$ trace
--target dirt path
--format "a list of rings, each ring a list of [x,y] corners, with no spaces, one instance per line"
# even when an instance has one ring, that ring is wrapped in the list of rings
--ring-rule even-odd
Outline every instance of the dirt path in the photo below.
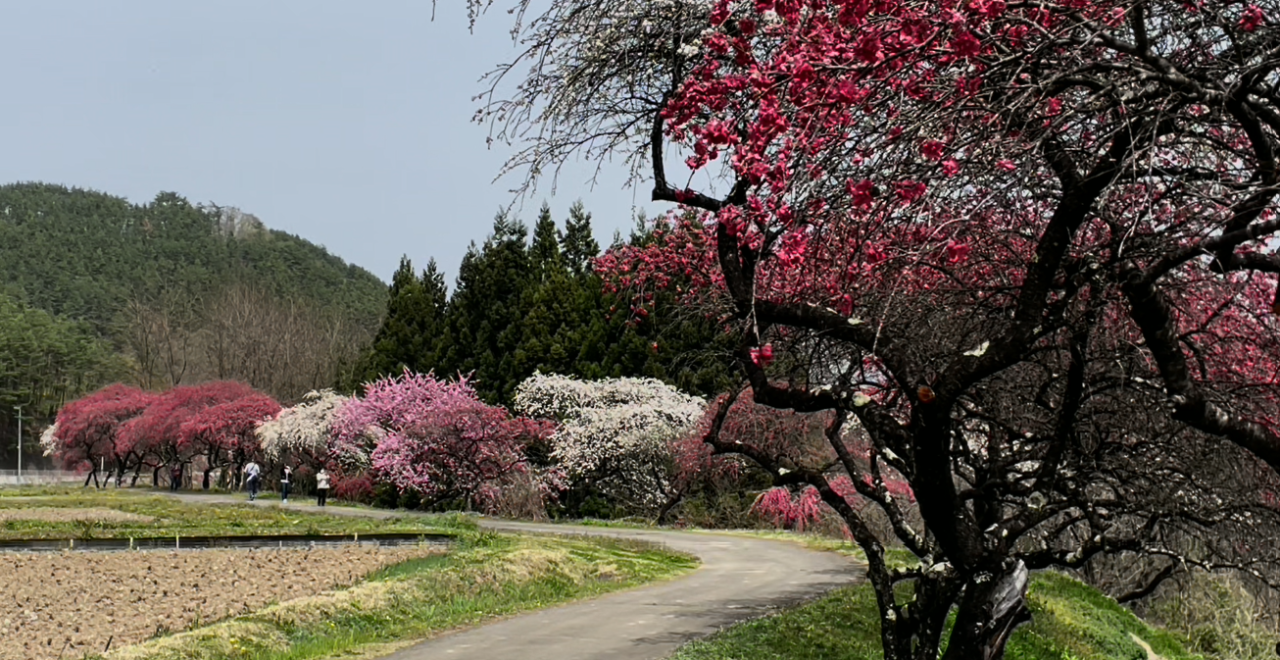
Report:
[[[687,641],[706,636],[728,625],[811,599],[832,589],[859,581],[864,572],[861,566],[836,554],[810,551],[796,544],[715,533],[622,529],[527,523],[480,519],[481,526],[499,531],[610,536],[656,542],[700,557],[702,566],[695,572],[680,579],[527,614],[432,639],[386,656],[387,660],[423,660],[448,657],[452,660],[488,660],[505,657],[526,660],[646,660],[664,658]],[[289,509],[386,518],[404,512],[290,504]],[[244,502],[244,497],[190,495],[183,499],[212,502]],[[261,506],[280,506],[277,501],[258,501]]]

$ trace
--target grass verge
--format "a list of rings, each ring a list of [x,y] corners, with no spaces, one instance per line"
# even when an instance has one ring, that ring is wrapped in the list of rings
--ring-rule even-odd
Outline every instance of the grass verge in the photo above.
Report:
[[[1155,653],[1167,660],[1194,660],[1172,634],[1152,627],[1099,591],[1061,574],[1047,572],[1034,574],[1028,594],[1034,621],[1016,630],[1006,650],[1006,660],[1146,660],[1149,656],[1133,636],[1150,645]],[[874,594],[869,584],[841,589],[811,603],[780,614],[734,626],[710,638],[685,645],[673,656],[673,660],[747,660],[785,658],[796,660],[868,660],[882,658],[879,637],[879,624]]]
[[[475,522],[463,515],[409,515],[381,519],[302,512],[284,507],[193,503],[143,490],[91,490],[46,488],[0,490],[0,540],[31,539],[55,540],[97,538],[134,538],[190,536],[350,534],[390,533],[454,533],[475,529]],[[95,519],[91,512],[106,509],[136,515],[132,520]],[[20,519],[24,513],[31,515],[31,519]]]
[[[550,606],[683,574],[696,566],[693,559],[655,547],[621,540],[512,536],[468,532],[450,555],[415,560],[384,569],[352,588],[283,603],[227,621],[113,651],[104,657],[111,660],[303,660],[357,652],[362,648],[425,637],[492,618]]]
[[[782,530],[765,530],[745,530],[717,531],[716,533],[740,535],[799,543],[810,549],[827,552],[835,552],[852,558],[865,564],[866,556],[862,549],[852,542],[843,539],[815,534]],[[885,551],[885,562],[891,568],[907,568],[919,565],[919,559],[912,553],[904,548],[887,547]]]

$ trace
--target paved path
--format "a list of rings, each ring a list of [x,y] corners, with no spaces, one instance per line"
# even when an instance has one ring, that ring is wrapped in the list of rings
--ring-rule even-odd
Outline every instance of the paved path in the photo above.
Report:
[[[708,635],[725,626],[812,598],[829,590],[861,580],[863,567],[839,555],[806,550],[797,544],[715,533],[624,529],[527,523],[480,519],[481,526],[499,531],[610,536],[656,542],[700,557],[702,566],[687,577],[518,616],[432,639],[389,655],[385,660],[486,660],[501,659],[524,660],[651,660],[666,657],[685,642]],[[385,517],[404,514],[395,511],[329,507],[325,513]],[[196,496],[189,499],[244,502],[244,498]],[[322,512],[318,507],[289,504],[289,508]],[[265,506],[279,506],[279,501],[258,501]]]

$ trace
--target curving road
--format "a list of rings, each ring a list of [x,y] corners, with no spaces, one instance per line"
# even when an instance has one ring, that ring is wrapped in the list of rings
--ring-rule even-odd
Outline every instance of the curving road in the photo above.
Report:
[[[839,554],[811,551],[793,543],[706,532],[607,528],[514,522],[482,518],[481,526],[498,531],[606,536],[655,542],[700,557],[701,567],[682,578],[518,616],[430,639],[384,657],[388,660],[491,660],[495,658],[517,658],[521,660],[654,660],[668,656],[683,643],[711,634],[726,626],[819,596],[831,589],[861,581],[865,569]],[[386,517],[404,512],[294,505],[288,508],[336,514]],[[243,498],[186,497],[193,500],[243,502]],[[258,502],[271,507],[279,502]]]

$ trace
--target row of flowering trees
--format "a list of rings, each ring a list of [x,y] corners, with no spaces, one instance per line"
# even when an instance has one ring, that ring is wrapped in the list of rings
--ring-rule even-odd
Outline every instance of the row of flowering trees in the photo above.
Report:
[[[99,477],[135,483],[143,470],[190,464],[202,471],[206,489],[215,470],[222,485],[231,484],[249,459],[337,472],[339,484],[381,484],[399,494],[411,493],[420,505],[541,514],[546,504],[568,490],[591,491],[614,503],[616,511],[665,518],[692,490],[709,479],[736,479],[748,461],[715,457],[714,445],[703,442],[718,410],[725,409],[718,440],[730,439],[738,448],[782,457],[792,465],[820,465],[835,458],[825,440],[826,418],[763,408],[745,396],[709,409],[706,402],[652,379],[626,378],[584,381],[562,376],[537,374],[517,389],[516,415],[480,400],[468,379],[449,380],[407,372],[369,384],[361,397],[346,397],[331,391],[313,392],[290,409],[240,383],[218,382],[154,393],[116,384],[67,405],[44,437],[47,450],[70,468],[87,469],[86,483]],[[761,511],[781,524],[803,526],[821,514],[812,493],[791,495],[780,489],[758,498]],[[850,445],[848,450],[865,458],[868,450]]]
[[[143,469],[153,470],[153,483],[162,466],[199,464],[203,471],[203,484],[207,489],[212,471],[239,467],[258,455],[258,442],[255,432],[259,423],[276,415],[282,408],[274,399],[241,383],[222,381],[193,386],[178,387],[159,394],[116,383],[64,406],[42,439],[47,454],[55,455],[67,468],[87,470],[86,485],[105,471],[104,479],[115,478],[118,486],[128,475],[135,484]]]

